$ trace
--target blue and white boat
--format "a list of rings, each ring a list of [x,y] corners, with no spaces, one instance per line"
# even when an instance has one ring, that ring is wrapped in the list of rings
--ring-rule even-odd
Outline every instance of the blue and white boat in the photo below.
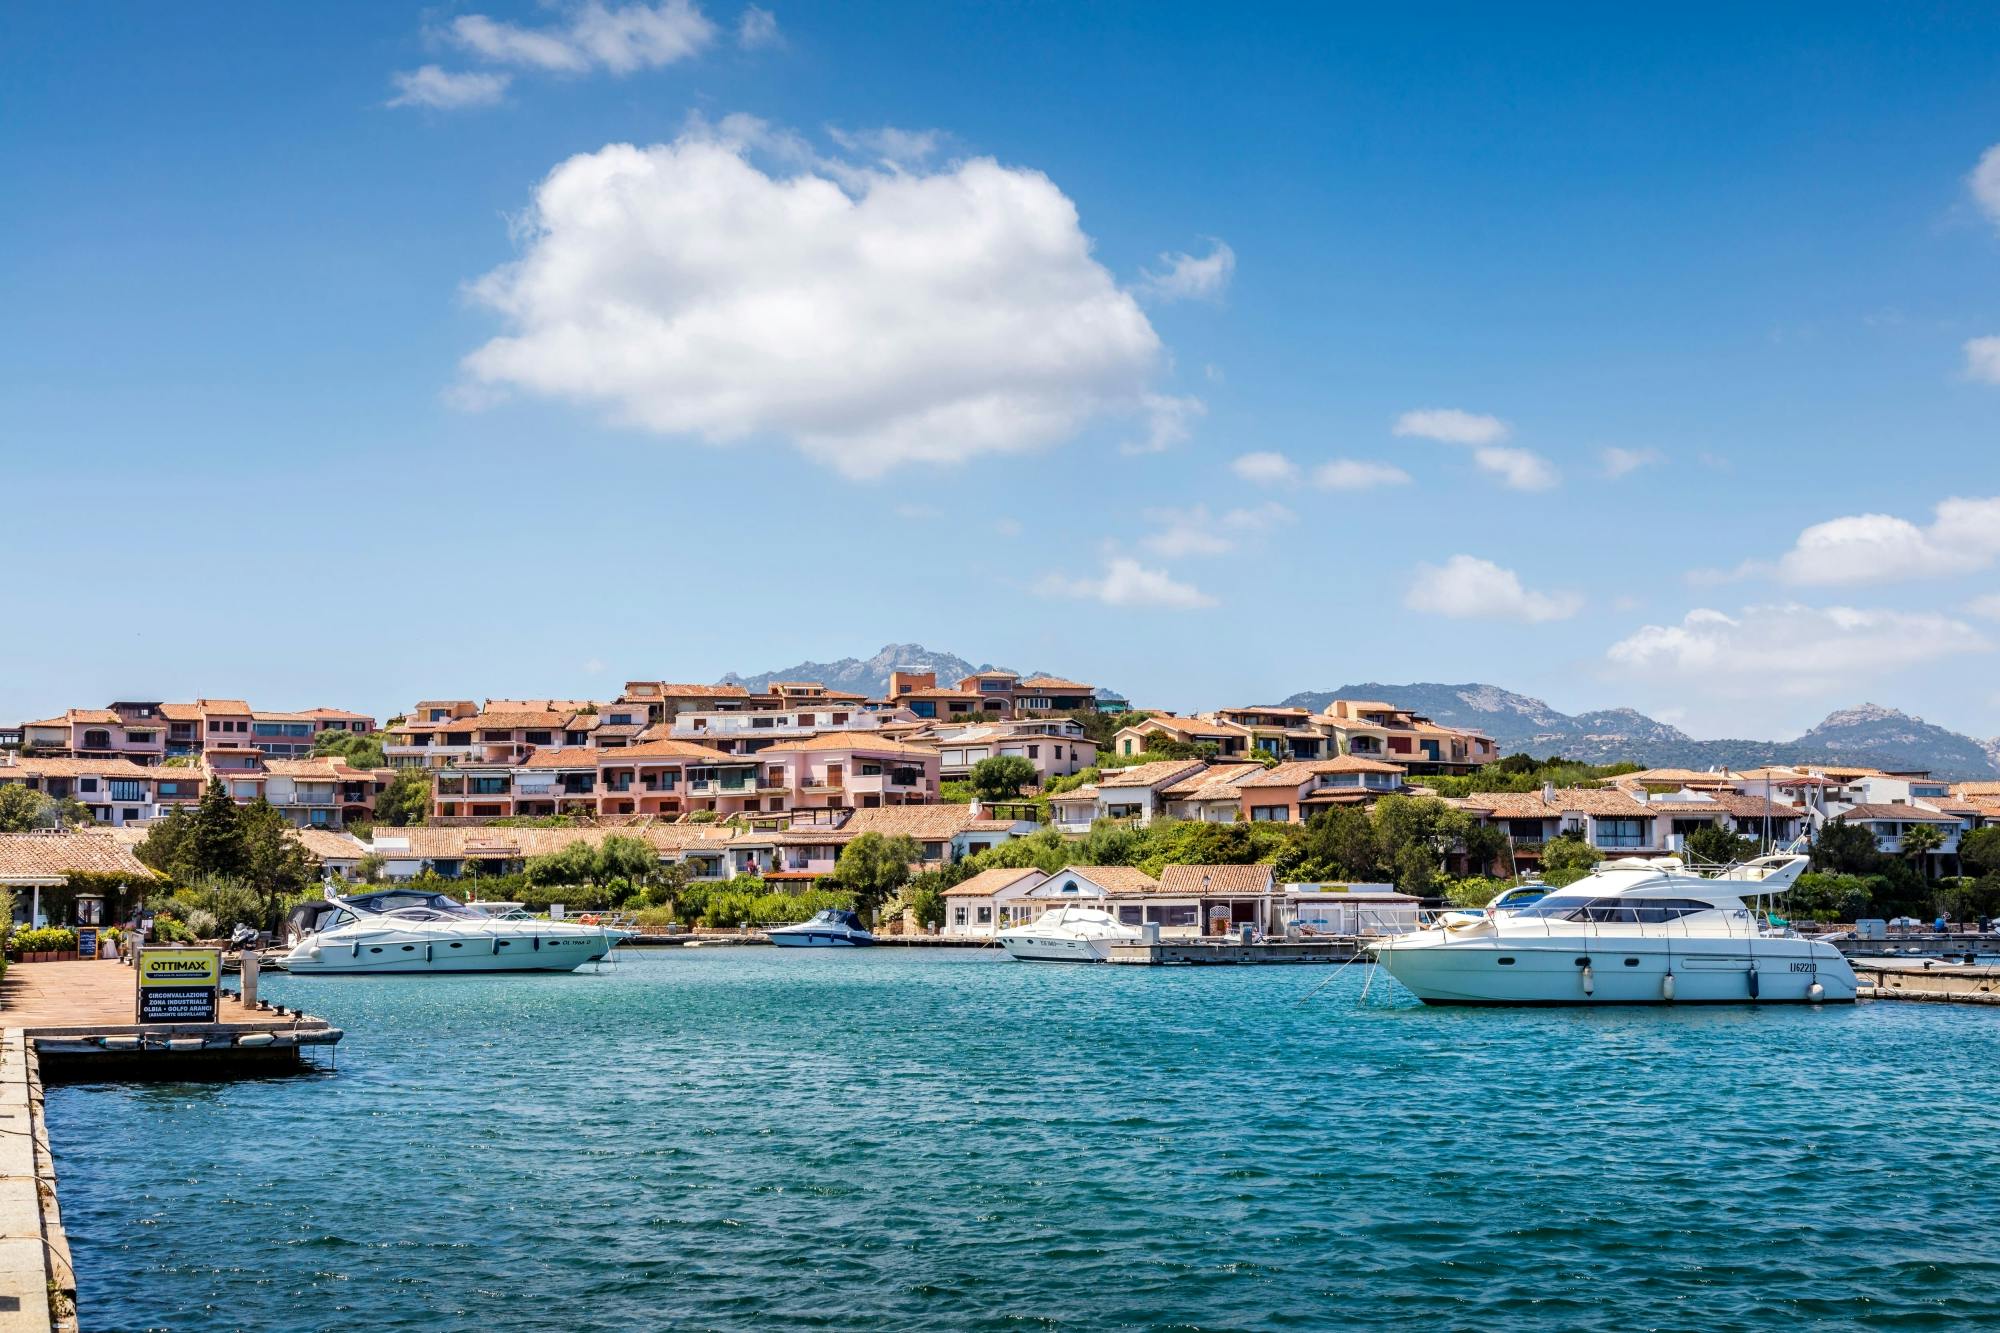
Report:
[[[807,921],[766,931],[772,944],[784,947],[852,947],[872,945],[876,939],[863,925],[857,914],[851,910],[831,908],[820,912]]]

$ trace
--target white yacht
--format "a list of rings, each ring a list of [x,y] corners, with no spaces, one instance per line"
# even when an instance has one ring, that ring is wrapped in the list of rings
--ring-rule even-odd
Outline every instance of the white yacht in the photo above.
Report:
[[[604,958],[629,932],[587,920],[553,921],[515,912],[499,915],[465,906],[442,894],[408,890],[390,890],[351,897],[331,897],[296,908],[287,921],[285,937],[290,949],[275,964],[298,975],[365,974],[427,974],[532,971],[567,972]]]
[[[1440,919],[1442,924],[1463,927],[1500,914],[1517,912],[1539,901],[1551,891],[1541,883],[1530,883],[1509,888],[1491,898],[1484,907],[1465,907],[1446,911]]]
[[[875,944],[875,936],[864,927],[858,915],[851,910],[831,908],[820,912],[807,921],[765,931],[771,943],[783,947],[855,947]]]
[[[1121,924],[1109,911],[1099,908],[1065,904],[1049,909],[1032,922],[999,931],[996,937],[1013,959],[1029,961],[1106,962],[1113,944],[1139,942],[1142,932],[1131,926]]]
[[[1856,999],[1857,979],[1836,947],[1771,924],[1748,902],[1787,888],[1807,864],[1804,856],[1780,853],[1704,876],[1672,857],[1611,863],[1523,908],[1444,922],[1427,929],[1369,944],[1380,966],[1427,1003],[1477,1005],[1848,1002]]]

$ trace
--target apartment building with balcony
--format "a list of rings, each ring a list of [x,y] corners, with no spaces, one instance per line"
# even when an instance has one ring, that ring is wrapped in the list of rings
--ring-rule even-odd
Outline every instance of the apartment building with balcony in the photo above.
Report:
[[[1247,735],[1249,749],[1262,752],[1282,761],[1316,760],[1334,752],[1329,737],[1311,723],[1312,714],[1305,708],[1265,706],[1217,710],[1200,716],[1206,720],[1239,726]]]
[[[785,804],[766,806],[772,810],[847,807],[861,809],[931,803],[938,799],[940,756],[935,748],[838,731],[772,746],[759,753],[764,775],[761,786],[773,790],[783,789]]]
[[[749,690],[740,684],[719,684],[707,685],[654,681],[627,681],[616,702],[644,710],[648,723],[671,722],[685,712],[706,712],[746,710],[753,706]]]
[[[1331,740],[1331,753],[1381,759],[1401,764],[1413,775],[1468,773],[1501,757],[1496,742],[1478,731],[1442,726],[1411,710],[1380,701],[1335,699],[1307,722]]]
[[[301,827],[338,830],[355,821],[372,817],[377,796],[386,789],[393,771],[356,769],[335,758],[271,759],[264,761],[262,795],[285,819]]]
[[[199,797],[202,777],[196,770],[137,764],[126,758],[91,758],[0,754],[0,785],[19,784],[57,800],[76,799],[97,823],[117,826],[157,819],[164,809]],[[183,783],[190,789],[183,795]]]
[[[439,769],[456,765],[510,765],[524,762],[531,754],[549,748],[594,746],[603,716],[597,705],[584,701],[552,700],[490,700],[482,710],[466,701],[430,701],[419,705],[410,716],[384,729],[384,755],[391,766]],[[633,725],[629,731],[635,736],[643,725]]]
[[[1324,760],[1287,762],[1243,777],[1235,784],[1238,794],[1238,818],[1248,822],[1303,823],[1318,811],[1342,805],[1364,805],[1404,789],[1406,771],[1401,765],[1349,755]]]
[[[1097,819],[1123,820],[1142,826],[1169,815],[1167,791],[1184,780],[1208,770],[1209,765],[1201,759],[1151,762],[1102,772],[1099,781],[1049,798],[1052,825],[1066,832],[1086,832]]]
[[[1253,738],[1249,729],[1236,723],[1200,716],[1177,716],[1170,714],[1156,714],[1122,728],[1113,737],[1114,753],[1126,757],[1148,752],[1154,737],[1161,737],[1178,743],[1214,745],[1217,758],[1242,758],[1250,754]]]
[[[906,711],[868,711],[850,702],[823,700],[809,703],[796,703],[783,709],[683,712],[664,728],[666,738],[696,742],[732,754],[752,754],[783,743],[834,731],[882,735],[904,723],[903,730],[914,729],[918,721]],[[653,739],[663,728],[656,726],[646,736]]]
[[[1047,717],[954,726],[943,724],[933,728],[927,740],[939,750],[941,780],[964,780],[976,765],[992,757],[1020,757],[1035,767],[1037,786],[1052,778],[1070,776],[1096,764],[1098,746],[1089,739],[1082,725],[1070,717]]]
[[[890,706],[908,708],[921,718],[951,720],[987,714],[1003,718],[1093,709],[1097,706],[1094,686],[1050,676],[1021,677],[1016,673],[999,670],[982,671],[962,678],[951,687],[940,687],[935,672],[899,668],[890,674],[886,699]]]
[[[142,766],[157,763],[166,753],[166,725],[156,712],[157,705],[127,705],[125,714],[113,709],[71,708],[59,716],[22,724],[22,749],[30,754],[85,759],[125,759]]]

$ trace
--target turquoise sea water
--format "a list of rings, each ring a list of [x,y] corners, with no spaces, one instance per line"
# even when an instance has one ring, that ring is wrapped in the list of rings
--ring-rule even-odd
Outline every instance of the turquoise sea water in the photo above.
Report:
[[[267,978],[266,993],[346,1026],[335,1075],[229,1084],[53,1088],[47,1106],[87,1328],[259,1329],[894,1328],[1786,1328],[1809,1322],[1922,1328],[2000,1322],[2000,1012],[1906,1003],[1811,1009],[1434,1010],[1380,977],[1363,1007],[1359,966],[1301,1005],[1330,968],[1159,969],[1015,964],[990,952],[728,950],[636,953],[606,976],[463,978]]]

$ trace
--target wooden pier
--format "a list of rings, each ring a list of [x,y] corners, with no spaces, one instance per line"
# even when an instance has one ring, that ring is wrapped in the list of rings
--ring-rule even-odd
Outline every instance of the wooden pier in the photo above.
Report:
[[[1163,940],[1156,943],[1112,944],[1108,961],[1115,964],[1159,966],[1176,965],[1240,965],[1341,963],[1368,956],[1360,941],[1353,937],[1328,936],[1297,940],[1271,940],[1249,943],[1224,939]]]

